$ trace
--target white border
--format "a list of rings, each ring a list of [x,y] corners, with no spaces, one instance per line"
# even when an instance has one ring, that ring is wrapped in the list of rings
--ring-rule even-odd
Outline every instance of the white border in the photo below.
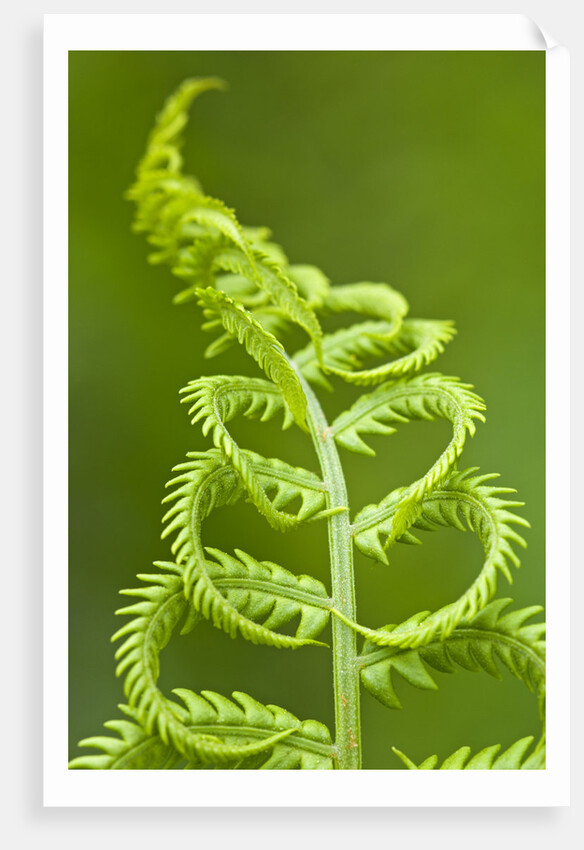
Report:
[[[540,29],[525,15],[395,14],[187,14],[45,15],[45,42],[48,47],[82,50],[285,50],[531,50],[546,48],[545,38]]]
[[[44,569],[52,575],[44,587],[44,806],[256,806],[259,798],[262,806],[451,806],[454,799],[457,806],[560,806],[569,805],[569,668],[566,649],[569,645],[569,552],[565,505],[547,499],[547,527],[563,526],[564,535],[547,551],[547,602],[549,675],[548,732],[548,766],[545,771],[505,772],[364,771],[360,772],[280,772],[276,783],[272,772],[132,772],[68,771],[66,761],[67,713],[67,437],[67,50],[179,50],[183,49],[380,50],[544,50],[544,37],[530,19],[517,15],[51,15],[45,16],[44,83],[45,87],[44,162],[44,389]],[[547,302],[547,370],[555,379],[547,384],[547,492],[568,492],[568,432],[565,399],[569,397],[569,337],[568,333],[569,299],[569,135],[568,54],[563,47],[547,51],[547,178],[547,288],[555,296]]]

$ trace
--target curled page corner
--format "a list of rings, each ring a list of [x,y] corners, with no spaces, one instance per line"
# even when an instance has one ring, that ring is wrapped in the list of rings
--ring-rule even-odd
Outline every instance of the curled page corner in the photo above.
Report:
[[[533,29],[533,34],[535,38],[539,42],[538,47],[542,48],[546,50],[550,50],[561,45],[559,42],[538,24],[532,19],[526,16],[526,20]]]

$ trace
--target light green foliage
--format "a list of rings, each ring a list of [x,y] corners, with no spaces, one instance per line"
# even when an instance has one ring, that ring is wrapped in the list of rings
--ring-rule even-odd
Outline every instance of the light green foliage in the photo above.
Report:
[[[116,735],[87,738],[79,744],[101,752],[73,759],[71,768],[93,769],[361,769],[360,685],[388,708],[402,708],[394,684],[396,674],[423,691],[438,688],[434,673],[483,672],[499,678],[504,667],[537,695],[543,724],[545,707],[545,626],[529,622],[542,608],[509,609],[511,599],[495,599],[499,572],[512,581],[511,566],[520,566],[516,547],[526,543],[513,526],[529,524],[513,510],[523,504],[508,498],[512,490],[487,483],[497,476],[457,467],[466,439],[475,435],[476,421],[484,421],[485,405],[468,384],[435,372],[416,374],[439,355],[455,333],[452,321],[407,318],[408,304],[402,295],[384,282],[332,285],[324,273],[310,265],[291,265],[266,228],[242,227],[231,209],[203,192],[198,181],[182,174],[181,142],[191,101],[202,92],[223,87],[220,80],[187,80],[161,110],[128,196],[136,203],[135,230],[146,233],[154,249],[149,261],[166,264],[187,286],[174,298],[179,303],[197,302],[204,314],[203,329],[217,334],[206,353],[213,358],[238,341],[264,372],[266,378],[224,375],[194,378],[180,393],[192,420],[214,444],[206,451],[188,453],[168,485],[163,536],[171,537],[172,562],[157,562],[158,573],[138,576],[144,585],[121,593],[139,599],[116,613],[131,618],[115,633],[117,674],[124,677],[125,717],[105,724]],[[263,705],[245,693],[235,692],[232,699],[210,691],[173,690],[178,700],[167,697],[158,686],[161,653],[181,623],[181,635],[191,631],[203,617],[232,637],[283,649],[328,647],[321,635],[331,621],[335,735],[316,720],[301,721],[280,707]],[[444,527],[474,531],[484,549],[484,562],[477,577],[460,597],[437,611],[418,612],[399,624],[371,628],[357,622],[353,567],[353,543],[363,554],[388,565],[388,551],[397,542],[420,543],[417,533]],[[425,475],[351,517],[338,447],[363,455],[375,455],[369,438],[392,434],[399,425],[415,420],[445,419],[452,425],[452,438]],[[214,509],[233,505],[247,499],[274,529],[289,533],[311,521],[328,525],[331,588],[308,574],[296,573],[237,549],[232,554],[203,545],[203,523]],[[237,444],[228,424],[239,417],[265,422],[278,418],[284,430],[296,425],[315,450],[319,473],[251,452]],[[545,765],[545,734],[528,755],[534,738],[525,737],[502,751],[500,745],[488,746],[473,756],[465,745],[443,761],[439,769],[542,769]],[[329,425],[310,384],[332,390],[337,379],[356,386],[373,386]],[[309,344],[292,356],[281,339],[296,324],[309,336]],[[325,334],[321,322],[344,313],[358,315],[359,321]],[[439,758],[433,755],[419,765],[393,748],[408,769],[435,769]],[[366,637],[360,653],[357,648],[358,635]],[[309,552],[301,568],[311,568]]]
[[[394,646],[384,646],[380,640],[367,640],[359,660],[363,685],[384,704],[391,708],[402,708],[392,683],[392,673],[396,672],[411,684],[424,689],[435,689],[437,685],[426,667],[445,673],[453,673],[458,667],[473,672],[483,671],[497,678],[501,677],[497,659],[516,677],[523,680],[530,690],[537,692],[542,710],[545,697],[545,624],[525,625],[526,621],[542,610],[540,606],[504,613],[511,599],[496,599],[489,603],[474,616],[463,618],[449,635],[439,640],[430,641],[416,648],[410,648],[400,643],[401,636],[420,626],[429,612],[418,614],[398,626],[387,626],[381,631],[398,637]]]
[[[174,693],[184,702],[184,708],[173,702],[173,710],[188,734],[209,740],[219,734],[222,740],[230,742],[229,758],[223,763],[211,749],[211,758],[198,759],[193,752],[183,753],[175,740],[164,741],[159,733],[147,731],[135,712],[126,705],[120,705],[120,710],[133,720],[114,720],[105,724],[107,728],[118,733],[118,737],[104,736],[85,739],[81,745],[102,750],[103,754],[80,756],[71,762],[70,767],[90,769],[203,769],[217,767],[228,769],[333,769],[333,750],[328,729],[322,724],[312,721],[302,721],[282,708],[272,705],[264,706],[245,693],[237,692],[233,694],[236,702],[210,691],[205,691],[200,695],[184,689],[175,689]],[[238,751],[239,757],[232,757]]]
[[[540,742],[528,757],[525,757],[534,739],[531,735],[515,742],[505,752],[500,752],[501,748],[498,744],[485,748],[473,756],[469,747],[462,747],[444,760],[440,766],[439,770],[455,770],[462,769],[469,770],[540,769],[544,768],[545,746]],[[420,765],[416,765],[403,753],[393,747],[395,753],[401,759],[408,769],[419,770],[437,769],[439,758],[435,755],[424,760]]]

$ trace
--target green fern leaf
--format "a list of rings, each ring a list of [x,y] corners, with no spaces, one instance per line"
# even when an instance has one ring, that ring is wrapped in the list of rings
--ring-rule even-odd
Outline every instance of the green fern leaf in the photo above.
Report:
[[[279,338],[285,334],[290,328],[290,318],[278,308],[271,305],[267,305],[253,310],[252,314],[267,332]]]
[[[163,519],[168,525],[162,536],[173,533],[177,535],[171,548],[184,574],[186,593],[193,600],[195,608],[203,613],[219,628],[234,636],[238,633],[252,642],[292,648],[315,642],[311,639],[281,635],[243,615],[223,594],[218,583],[217,568],[206,559],[200,539],[202,522],[212,509],[224,504],[233,504],[245,494],[235,469],[222,464],[220,452],[210,449],[207,453],[193,453],[189,462],[175,468],[182,473],[168,484],[177,488],[164,500],[176,502]],[[291,501],[301,499],[303,507],[298,510],[305,516],[318,514],[318,507],[325,502],[320,481],[312,474],[300,469],[293,468],[281,461],[263,459],[250,452],[246,452],[261,483],[274,490],[273,503],[281,507]]]
[[[69,762],[69,769],[135,769],[139,770],[156,769],[173,769],[184,757],[170,745],[165,744],[157,734],[149,734],[137,723],[125,719],[109,721],[104,724],[106,728],[117,733],[117,737],[111,736],[97,736],[81,740],[78,746],[95,748],[103,751],[98,755],[82,755]],[[120,705],[119,709],[133,719],[134,714],[128,706]]]
[[[249,310],[254,319],[259,322],[266,332],[278,338],[284,334],[289,329],[290,321],[288,317],[279,309],[268,304],[264,306]],[[235,337],[228,333],[223,333],[212,341],[205,350],[204,355],[205,359],[210,359],[223,353],[233,346],[237,341]]]
[[[252,249],[255,257],[261,256],[266,257],[272,266],[277,266],[295,286],[301,298],[312,308],[321,304],[328,287],[328,280],[320,270],[312,266],[289,265],[288,260],[281,246],[268,240],[271,234],[267,228],[253,228],[242,226],[242,230]],[[223,274],[213,274],[214,279],[207,281],[246,307],[255,308],[269,306],[275,310],[274,304],[270,304],[270,293],[265,289],[258,288],[258,279],[231,272]],[[181,265],[173,269],[176,275],[192,282],[197,280],[196,268],[189,268],[189,262],[183,258]],[[173,300],[178,303],[196,298],[195,287],[191,285],[188,289],[176,295]],[[219,252],[222,243],[214,241]],[[289,316],[279,310],[282,316],[291,321]],[[186,256],[191,256],[192,250]]]
[[[394,324],[385,321],[365,322],[323,336],[322,345],[324,372],[335,374],[350,383],[360,385],[377,384],[389,378],[399,377],[417,371],[435,359],[453,337],[455,332],[452,322],[446,321],[405,319],[396,335]],[[294,355],[294,359],[306,379],[312,383],[331,389],[320,365],[314,346],[310,345]],[[364,361],[370,358],[378,358],[385,355],[397,358],[371,369],[362,369]]]
[[[325,362],[327,369],[351,384],[365,385],[378,383],[390,377],[395,377],[417,371],[432,361],[443,351],[446,344],[451,341],[455,333],[452,321],[409,319],[404,321],[397,336],[384,337],[380,340],[388,354],[396,356],[396,359],[375,368],[367,369],[352,369],[337,368]]]
[[[301,295],[312,309],[321,307],[330,291],[330,284],[329,280],[323,272],[318,268],[314,266],[305,264],[289,265],[286,269],[287,276],[293,281]]]
[[[245,236],[254,251],[260,252],[265,255],[274,263],[282,269],[289,267],[289,261],[282,246],[271,239],[272,235],[270,229],[264,226],[256,227],[243,226],[242,228]]]
[[[167,99],[162,109],[156,118],[155,125],[149,137],[147,147],[151,148],[154,144],[162,144],[180,146],[182,137],[182,133],[188,121],[188,111],[194,99],[204,92],[211,90],[225,90],[227,86],[226,82],[219,78],[212,77],[204,78],[191,78],[184,80],[177,90]]]
[[[138,168],[138,179],[127,195],[137,203],[135,230],[149,232],[149,241],[158,248],[148,259],[153,263],[169,263],[180,277],[190,279],[192,294],[197,296],[199,288],[214,284],[214,272],[224,271],[247,279],[266,293],[270,300],[292,321],[304,328],[310,337],[319,357],[322,333],[316,314],[299,294],[296,285],[282,270],[277,261],[287,259],[279,247],[266,242],[266,230],[243,228],[239,223],[234,211],[217,199],[204,195],[196,181],[179,173],[182,163],[178,150],[187,121],[187,110],[194,97],[206,89],[222,87],[219,80],[193,80],[187,82],[166,104],[149,139],[146,154]],[[183,301],[192,295],[188,290],[178,298]]]
[[[130,708],[134,710],[145,731],[151,734],[155,726],[164,744],[170,743],[184,756],[191,760],[207,762],[217,760],[221,761],[250,756],[281,739],[279,735],[256,746],[248,745],[238,749],[225,744],[215,736],[191,732],[181,720],[175,705],[165,698],[157,686],[159,671],[159,654],[169,641],[173,631],[187,609],[188,603],[184,595],[184,588],[181,576],[157,574],[137,577],[149,583],[147,587],[121,591],[122,594],[141,597],[142,601],[118,610],[117,614],[131,615],[132,619],[114,634],[112,641],[125,637],[115,656],[118,661],[116,676],[125,673],[124,689]]]
[[[367,640],[358,661],[361,671],[361,679],[367,690],[387,707],[402,708],[391,677],[395,671],[412,685],[424,689],[434,689],[438,686],[426,668],[429,667],[441,672],[453,673],[459,667],[472,672],[482,671],[501,679],[497,659],[515,676],[523,681],[529,689],[537,692],[542,702],[545,695],[545,624],[525,625],[526,621],[543,609],[537,606],[508,613],[502,613],[511,603],[512,599],[495,599],[472,618],[463,618],[449,636],[416,648],[404,648],[396,646],[382,648]],[[409,631],[421,624],[429,612],[421,612],[398,626],[385,626],[383,631],[396,633]]]
[[[200,377],[189,382],[179,393],[183,396],[181,403],[193,403],[188,412],[192,417],[192,424],[202,421],[202,430],[205,435],[219,428],[239,415],[265,422],[269,421],[279,414],[283,415],[282,429],[288,429],[293,423],[293,418],[277,387],[265,379],[246,376],[220,375]],[[214,441],[220,439],[213,436]]]
[[[293,422],[293,418],[276,386],[264,380],[238,376],[215,376],[200,378],[179,391],[186,394],[181,401],[192,404],[189,410],[193,424],[201,422],[203,434],[207,435],[211,431],[214,444],[220,449],[224,458],[230,462],[239,474],[251,500],[272,526],[283,531],[298,524],[298,518],[275,508],[260,483],[247,454],[241,450],[226,427],[226,423],[239,414],[249,418],[258,418],[264,422],[274,417],[276,413],[283,412],[283,428],[289,427]]]
[[[221,452],[212,448],[206,452],[194,452],[186,454],[190,460],[173,468],[180,474],[165,485],[174,488],[162,501],[175,503],[163,518],[163,522],[168,524],[162,537],[176,532],[177,536],[171,548],[179,564],[192,555],[194,550],[193,540],[199,536],[202,522],[214,507],[237,503],[245,494],[240,478],[233,466],[224,464]],[[324,518],[329,512],[324,509],[326,502],[326,493],[323,483],[315,474],[301,468],[293,467],[278,459],[267,459],[247,450],[241,450],[274,510],[280,511],[293,504],[297,507],[287,515],[298,525],[303,522]]]
[[[182,240],[191,238],[191,223],[196,225],[195,232],[219,232],[251,257],[249,245],[233,211],[226,207],[221,201],[204,195],[194,178],[181,176],[182,158],[179,152],[183,139],[183,133],[188,121],[188,109],[198,95],[208,90],[225,88],[225,83],[217,78],[188,79],[166,102],[148,139],[146,152],[137,169],[138,180],[128,192],[128,197],[138,203],[135,230],[149,231],[152,235],[151,241],[163,250],[152,256],[151,262],[174,262]]]
[[[519,740],[513,744],[505,751],[498,755],[502,745],[496,745],[485,748],[469,759],[471,752],[470,747],[463,747],[445,759],[438,769],[445,770],[473,769],[478,770],[527,769],[540,769],[545,767],[544,757],[543,753],[534,753],[526,759],[526,754],[534,740],[532,735]],[[438,764],[438,757],[434,755],[425,760],[418,766],[402,752],[393,747],[391,747],[408,769],[419,770],[436,769]]]
[[[217,566],[207,561],[207,571],[215,586],[224,593],[229,604],[249,619],[261,623],[266,628],[277,629],[300,615],[300,620],[294,636],[300,639],[314,639],[321,633],[328,621],[330,613],[330,599],[325,587],[321,582],[308,575],[298,576],[271,562],[257,560],[240,550],[235,550],[236,559],[217,549],[206,547],[205,551],[217,561]]]
[[[225,291],[227,295],[249,309],[253,316],[267,332],[279,338],[285,334],[294,320],[289,313],[271,303],[268,292],[257,289],[257,284],[242,276],[235,274],[219,275],[213,279],[209,273],[206,279],[199,273],[185,270],[184,266],[174,269],[176,274],[187,279],[205,280],[209,284],[214,283],[217,289]],[[328,278],[315,266],[303,265],[286,266],[285,258],[280,260],[272,250],[271,261],[279,265],[288,279],[295,284],[300,294],[310,308],[318,307],[324,299],[328,286]],[[212,358],[226,351],[236,342],[236,338],[227,332],[212,341],[205,351],[205,358]],[[196,298],[196,287],[191,286],[174,297],[175,304]],[[312,321],[309,317],[306,329],[320,338],[321,334],[320,327],[311,330]],[[265,254],[268,246],[264,243],[261,250]]]
[[[182,158],[180,152],[183,142],[183,132],[188,120],[188,110],[193,100],[203,92],[214,89],[225,89],[225,82],[216,78],[186,80],[181,86],[166,102],[148,139],[146,151],[137,168],[137,180],[126,194],[127,198],[136,202],[136,215],[133,230],[150,233],[150,242],[168,250],[173,243],[178,249],[179,239],[173,240],[173,236],[164,225],[164,215],[173,209],[180,215],[191,206],[196,206],[204,196],[199,183],[192,177],[185,177],[181,174]]]
[[[319,358],[321,357],[321,347],[322,331],[316,315],[313,311],[299,294],[296,285],[284,273],[279,266],[266,255],[255,251],[253,267],[247,257],[242,256],[240,252],[232,250],[225,250],[215,257],[213,266],[249,279],[254,278],[259,286],[269,297],[271,302],[291,321],[296,323],[308,333]]]
[[[434,420],[439,417],[449,420],[453,427],[453,436],[447,447],[426,474],[408,487],[393,512],[389,543],[401,536],[414,520],[424,497],[449,475],[463,450],[467,433],[473,436],[476,429],[474,419],[484,420],[485,405],[481,399],[471,391],[471,385],[460,383],[458,379],[431,373],[382,384],[374,392],[360,397],[351,408],[343,413],[332,423],[331,430],[337,443],[351,450],[365,454],[374,455],[373,449],[362,439],[361,434],[387,434],[395,431],[387,422],[406,422],[412,419]]]
[[[182,166],[179,149],[182,145],[182,135],[188,121],[188,110],[195,98],[206,91],[213,90],[222,90],[226,88],[226,83],[218,78],[191,78],[184,81],[181,85],[166,101],[162,109],[156,118],[155,125],[150,134],[148,139],[146,152],[138,167],[139,174],[162,171],[174,173],[179,173]]]
[[[167,263],[186,288],[175,297],[176,304],[196,299],[204,314],[203,330],[215,332],[204,356],[218,356],[238,341],[270,379],[222,376],[196,379],[181,391],[192,419],[215,444],[206,452],[190,453],[169,485],[163,537],[171,535],[175,562],[158,562],[159,574],[138,576],[144,586],[120,593],[137,598],[116,613],[130,618],[111,640],[123,640],[116,653],[117,675],[124,677],[125,717],[105,724],[115,735],[86,738],[80,744],[100,752],[72,759],[74,769],[361,769],[360,684],[389,708],[401,707],[394,681],[396,673],[420,689],[436,689],[433,671],[452,672],[459,668],[499,677],[505,667],[537,694],[543,720],[545,708],[545,625],[529,622],[539,607],[508,611],[510,600],[493,600],[500,571],[511,581],[511,568],[520,564],[515,548],[526,543],[512,526],[529,524],[510,510],[521,504],[501,497],[513,491],[487,484],[494,476],[455,471],[468,434],[472,437],[486,407],[469,385],[436,373],[412,377],[436,358],[455,334],[453,322],[407,319],[408,303],[389,285],[366,282],[332,287],[324,274],[314,266],[292,264],[266,228],[241,226],[233,209],[205,194],[196,178],[183,175],[181,150],[190,104],[202,91],[224,87],[218,79],[189,80],[167,101],[158,117],[128,196],[136,204],[134,231],[145,233],[151,249],[150,263]],[[180,702],[167,698],[158,687],[160,655],[178,626],[186,634],[203,618],[232,637],[281,648],[316,645],[332,614],[336,744],[325,726],[315,721],[302,721],[277,706],[263,705],[241,691],[228,698],[212,691],[173,690]],[[400,624],[371,629],[356,623],[352,542],[364,553],[387,563],[386,549],[395,542],[420,543],[414,532],[447,526],[475,531],[486,555],[480,573],[459,599],[435,612],[421,611]],[[399,422],[446,418],[454,429],[447,447],[423,477],[362,509],[350,525],[346,484],[335,444],[373,456],[368,436],[392,433]],[[236,548],[233,555],[203,544],[202,524],[213,510],[247,499],[275,528],[284,531],[328,516],[332,597],[316,578],[292,573],[271,561],[261,561]],[[241,449],[227,426],[237,416],[267,421],[281,414],[283,429],[296,422],[310,437],[321,468],[320,475]],[[474,754],[464,746],[445,759],[439,769],[542,769],[545,765],[545,731],[533,749],[533,737],[521,739],[503,752],[498,744]],[[377,385],[330,425],[308,381],[330,389],[333,375],[357,386]],[[368,320],[324,336],[318,317],[354,312]],[[280,340],[293,324],[305,330],[311,342],[291,360]],[[436,769],[440,761],[435,754],[418,765],[395,749],[408,769]],[[356,632],[366,637],[361,655],[356,652]]]
[[[212,322],[218,319],[226,330],[232,335],[236,336],[270,379],[278,386],[296,422],[305,430],[306,399],[297,375],[287,359],[282,346],[276,338],[267,332],[251,313],[223,293],[210,288],[203,290],[197,290],[200,305],[203,307],[205,316]]]
[[[323,313],[332,313],[353,312],[381,320],[388,323],[391,327],[381,335],[386,341],[394,337],[401,327],[403,318],[407,314],[409,306],[403,295],[385,283],[362,282],[353,284],[335,286],[329,289],[321,309]]]
[[[181,569],[177,564],[158,564],[166,570],[168,574],[138,575],[141,580],[148,583],[146,587],[121,591],[123,595],[138,596],[141,601],[118,610],[116,614],[129,615],[133,618],[113,635],[112,641],[126,638],[116,653],[117,666],[115,675],[125,674],[124,691],[130,707],[147,733],[151,734],[155,728],[164,744],[171,743],[181,754],[191,761],[212,762],[223,762],[255,756],[270,749],[278,742],[292,733],[290,728],[273,730],[261,740],[240,742],[226,741],[213,730],[191,729],[176,704],[166,698],[157,686],[159,671],[159,654],[169,641],[176,626],[190,604],[185,597]],[[288,638],[272,633],[274,637],[273,645],[299,645],[310,641]],[[279,636],[282,643],[275,642]]]
[[[213,283],[217,289],[223,291],[230,297],[247,308],[252,309],[263,306],[268,304],[270,299],[267,293],[258,289],[256,283],[240,275],[234,274],[218,274],[208,283]],[[174,296],[173,302],[178,304],[196,299],[195,287],[191,287]],[[178,276],[182,269],[177,268],[176,273]]]
[[[525,540],[512,527],[512,523],[529,527],[529,522],[509,510],[524,503],[501,499],[500,495],[515,492],[508,488],[485,486],[484,482],[498,476],[494,474],[471,477],[475,468],[455,473],[435,491],[428,494],[422,502],[419,514],[412,527],[431,531],[441,526],[451,526],[461,530],[465,529],[464,523],[477,534],[485,553],[485,561],[477,578],[458,600],[431,614],[418,625],[406,632],[381,634],[359,627],[359,632],[380,645],[418,646],[429,642],[437,635],[447,636],[464,617],[474,617],[494,596],[497,586],[497,572],[502,572],[511,584],[512,580],[509,564],[519,567],[520,561],[511,544],[526,546]],[[395,491],[378,505],[367,506],[358,515],[353,526],[356,545],[367,555],[388,562],[379,538],[381,534],[391,537],[393,514],[402,501],[406,487]],[[405,542],[416,541],[410,531],[400,538]]]
[[[189,177],[181,177],[179,182],[160,181],[163,200],[152,206],[139,210],[135,230],[149,232],[148,241],[158,249],[149,255],[148,261],[153,264],[165,263],[180,268],[184,259],[190,258],[194,249],[199,244],[206,246],[235,246],[254,268],[253,252],[236,217],[235,212],[219,200],[203,194]]]
[[[323,361],[337,366],[342,365],[347,368],[360,364],[356,351],[360,352],[361,357],[379,357],[385,353],[385,347],[383,343],[383,332],[391,333],[391,324],[386,322],[374,322],[370,321],[339,330],[333,333],[325,334],[322,341]],[[331,391],[333,387],[325,376],[320,364],[313,345],[310,344],[294,354],[293,359],[304,377],[311,383]]]
[[[186,714],[183,721],[189,728],[198,733],[219,735],[223,741],[240,747],[249,746],[258,740],[272,741],[276,735],[286,735],[261,753],[262,761],[259,765],[255,759],[253,766],[262,769],[333,769],[333,749],[329,730],[323,724],[313,720],[301,721],[286,710],[274,705],[263,705],[245,693],[237,692],[233,694],[235,702],[211,691],[204,691],[199,695],[185,689],[176,689],[172,692],[177,694],[185,704]],[[239,760],[238,769],[249,767],[246,760]]]
[[[264,706],[245,693],[234,692],[235,702],[210,691],[203,691],[201,695],[185,689],[176,689],[172,692],[181,698],[183,705],[172,705],[189,735],[205,738],[211,735],[234,753],[230,758],[223,757],[215,763],[209,759],[185,761],[185,755],[170,741],[166,744],[156,730],[149,733],[139,723],[136,712],[124,705],[118,707],[132,720],[114,720],[103,725],[118,733],[118,737],[99,736],[81,741],[79,745],[103,750],[101,755],[83,755],[71,761],[68,767],[76,769],[206,769],[217,767],[224,769],[332,769],[334,753],[329,730],[316,720],[301,721],[286,710],[274,705]],[[251,746],[256,750],[258,742],[263,746],[267,740],[272,742],[264,749],[242,756],[243,748]],[[273,742],[274,737],[279,735],[278,741]]]
[[[239,245],[234,247],[222,238],[215,238],[210,234],[205,234],[203,238],[198,238],[190,248],[182,253],[173,270],[176,275],[190,282],[190,286],[174,299],[178,304],[197,296],[199,288],[210,285],[218,285],[215,277],[216,271],[229,272],[230,277],[221,276],[222,282],[226,284],[226,294],[235,287],[237,296],[243,290],[244,299],[240,303],[249,305],[269,303],[277,307],[287,320],[297,324],[307,332],[320,357],[322,331],[315,312],[300,295],[296,285],[279,265],[267,254],[248,245],[244,252]],[[262,291],[266,299],[258,297],[257,290],[248,291],[241,281],[247,281]]]
[[[358,453],[374,456],[375,452],[360,435],[394,434],[395,429],[386,423],[404,423],[414,419],[432,420],[443,417],[453,423],[453,438],[444,454],[449,469],[461,453],[467,432],[472,437],[476,429],[473,419],[484,420],[485,403],[472,390],[472,385],[462,383],[457,378],[444,376],[438,373],[429,373],[384,383],[372,392],[361,396],[350,409],[340,414],[331,425],[331,431],[337,443],[345,448]]]

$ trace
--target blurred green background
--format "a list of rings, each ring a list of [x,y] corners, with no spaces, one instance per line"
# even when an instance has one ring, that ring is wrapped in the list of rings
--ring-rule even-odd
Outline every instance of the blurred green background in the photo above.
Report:
[[[149,572],[153,561],[171,558],[168,542],[160,540],[161,501],[171,467],[207,444],[178,401],[178,388],[203,373],[258,373],[254,361],[236,349],[211,362],[201,357],[209,338],[200,332],[198,307],[170,304],[180,284],[166,268],[148,266],[146,240],[130,233],[133,210],[124,197],[154,118],[167,95],[187,76],[217,75],[230,82],[228,94],[209,93],[196,102],[185,148],[186,171],[197,175],[208,193],[234,207],[242,224],[269,226],[292,262],[318,264],[334,282],[385,281],[406,294],[412,316],[455,319],[459,334],[432,368],[471,382],[487,402],[487,424],[480,426],[459,464],[501,473],[501,484],[517,488],[532,526],[526,533],[529,545],[512,588],[501,578],[499,595],[512,595],[518,606],[544,602],[544,327],[545,311],[544,254],[544,52],[201,52],[70,52],[70,303],[70,756],[78,755],[77,740],[100,733],[123,699],[109,637],[124,621],[114,616],[120,588],[137,586],[136,573]],[[453,676],[436,673],[439,691],[417,691],[396,677],[403,711],[388,711],[365,692],[362,701],[365,768],[401,768],[391,744],[419,760],[435,752],[444,757],[464,743],[477,748],[539,732],[536,700],[507,672],[501,681],[461,671]],[[167,692],[174,687],[248,692],[263,702],[280,704],[302,718],[313,717],[333,727],[332,682],[329,651],[319,648],[284,651],[233,640],[205,622],[186,637],[177,637],[162,654],[160,683]],[[356,554],[358,611],[360,622],[374,627],[448,603],[472,582],[483,561],[476,536],[447,530],[425,535],[423,547],[395,546],[389,569]],[[376,460],[343,453],[353,511],[423,474],[450,438],[447,424],[412,423],[376,444]],[[231,551],[236,547],[329,582],[325,524],[285,535],[273,533],[248,504],[217,511],[205,525],[204,543]],[[302,435],[238,421],[233,428],[246,447],[316,468]],[[350,403],[356,391],[342,386],[323,403],[331,416]]]

